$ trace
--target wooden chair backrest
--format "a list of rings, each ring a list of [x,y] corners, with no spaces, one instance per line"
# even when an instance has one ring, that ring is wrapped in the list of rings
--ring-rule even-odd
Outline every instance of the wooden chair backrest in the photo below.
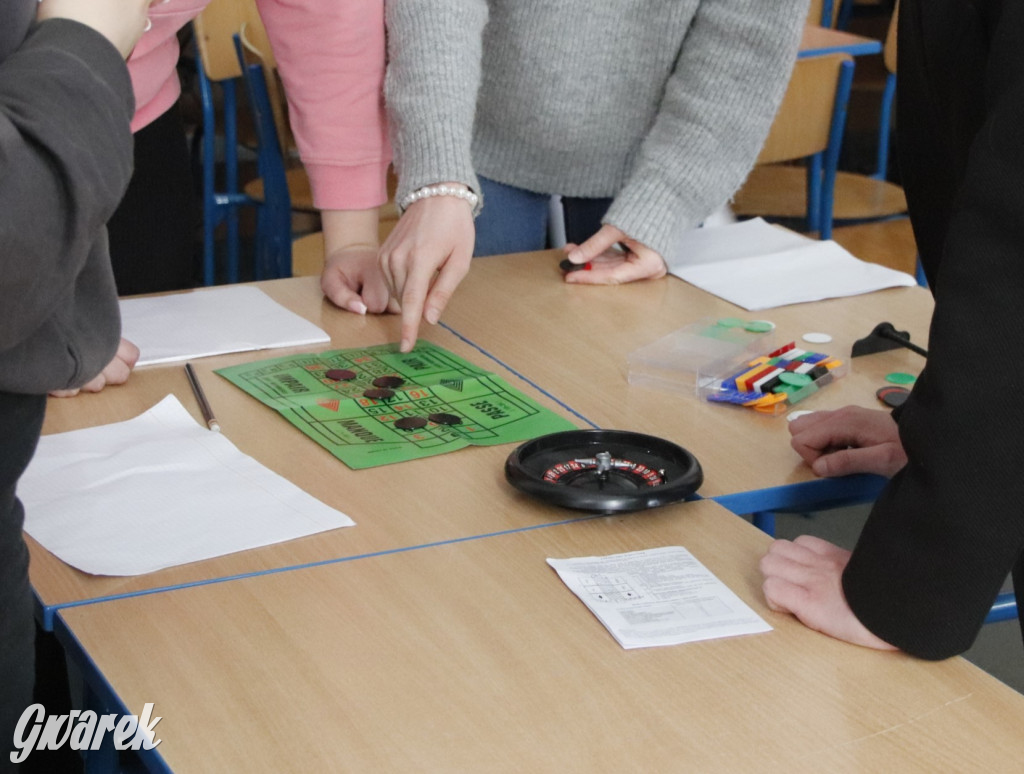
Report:
[[[241,77],[241,70],[233,41],[234,34],[241,34],[246,51],[253,54],[263,67],[271,102],[271,106],[283,153],[287,156],[294,143],[287,115],[287,103],[276,72],[276,63],[268,36],[254,0],[212,0],[194,21],[197,45],[202,66],[211,82]]]
[[[231,37],[245,26],[247,39],[265,54],[264,66],[270,69],[276,68],[268,38],[254,0],[212,0],[194,21],[197,46],[202,65],[210,81],[219,81],[242,76]]]
[[[807,18],[807,23],[816,26],[821,26],[824,2],[824,0],[811,0],[809,7]],[[836,26],[841,8],[841,0],[833,0],[832,9],[832,15],[831,24],[825,25],[834,28]]]
[[[828,145],[841,63],[852,58],[846,54],[833,54],[825,56],[804,58],[797,60],[785,95],[773,123],[767,139],[757,159],[757,165],[799,159],[824,151]]]

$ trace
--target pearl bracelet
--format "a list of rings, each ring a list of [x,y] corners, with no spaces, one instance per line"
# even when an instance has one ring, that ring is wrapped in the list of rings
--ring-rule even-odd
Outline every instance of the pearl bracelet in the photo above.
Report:
[[[398,205],[400,210],[404,212],[411,204],[421,199],[437,196],[453,196],[466,201],[475,212],[480,197],[470,190],[446,185],[437,185],[435,186],[425,186],[416,190],[412,191],[402,198]]]

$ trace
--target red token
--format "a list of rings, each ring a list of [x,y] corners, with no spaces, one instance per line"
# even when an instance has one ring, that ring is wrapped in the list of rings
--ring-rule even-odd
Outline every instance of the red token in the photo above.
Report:
[[[876,393],[876,397],[886,405],[893,408],[900,406],[905,402],[910,393],[906,388],[894,386],[880,388]]]
[[[448,413],[432,413],[427,417],[430,421],[440,425],[454,425],[461,424],[462,418],[456,415]]]
[[[394,424],[396,428],[404,430],[410,430],[419,429],[427,425],[427,421],[425,418],[418,416],[409,416],[397,419]]]
[[[357,376],[356,372],[348,369],[330,369],[325,372],[325,376],[330,379],[337,381],[347,381],[353,379]]]

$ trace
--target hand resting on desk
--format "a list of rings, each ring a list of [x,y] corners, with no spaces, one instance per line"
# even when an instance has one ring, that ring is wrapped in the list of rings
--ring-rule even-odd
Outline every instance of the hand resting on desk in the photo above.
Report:
[[[667,273],[667,264],[658,252],[631,238],[614,226],[606,224],[595,234],[580,245],[569,244],[565,246],[568,259],[573,263],[579,264],[590,263],[592,268],[588,271],[574,271],[566,274],[565,282],[577,284],[613,285],[664,277]],[[626,248],[625,253],[613,248],[618,243]]]
[[[764,577],[763,590],[767,604],[774,611],[791,613],[808,627],[837,639],[878,650],[897,650],[893,646],[874,635],[855,617],[846,600],[841,583],[842,574],[852,553],[816,537],[804,535],[794,541],[776,540],[759,564]]]
[[[115,356],[99,374],[80,388],[74,389],[53,391],[49,394],[54,397],[73,397],[82,391],[89,392],[99,392],[106,386],[126,383],[140,355],[139,349],[131,342],[122,338]]]
[[[371,246],[360,247],[349,247],[332,252],[326,256],[324,269],[321,275],[321,288],[327,298],[339,307],[358,314],[398,313],[398,302],[391,298],[389,289],[380,269],[378,261],[378,248]]]
[[[838,639],[879,650],[896,650],[893,646],[874,635],[857,619],[847,603],[842,587],[842,575],[852,553],[820,538],[804,535],[792,541],[776,540],[759,564],[764,577],[763,590],[767,604],[775,611],[791,613],[808,627]],[[789,425],[792,446],[820,477],[833,477],[859,473],[873,473],[892,477],[907,462],[896,423],[888,412],[848,406],[835,411],[817,411],[793,420]]]
[[[379,244],[378,240],[379,214],[378,207],[364,210],[321,210],[324,243],[325,263],[321,276],[321,287],[326,297],[337,306],[357,314],[399,312],[397,300],[392,298],[378,261]]]
[[[798,418],[790,423],[791,444],[818,477],[836,477],[859,473],[872,473],[891,477],[908,462],[898,434],[898,426],[888,412],[848,406],[835,411],[817,411]]]

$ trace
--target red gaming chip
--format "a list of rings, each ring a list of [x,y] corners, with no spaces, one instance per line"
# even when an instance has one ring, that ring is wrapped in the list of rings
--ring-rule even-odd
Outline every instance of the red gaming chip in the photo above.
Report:
[[[462,418],[457,415],[446,413],[433,413],[428,416],[429,420],[439,425],[454,425],[461,424]]]
[[[420,416],[408,416],[406,417],[402,417],[395,421],[394,426],[399,429],[406,430],[413,430],[422,428],[427,425],[427,419]]]
[[[390,389],[395,389],[405,385],[405,380],[399,376],[393,375],[388,375],[375,378],[372,383],[374,387]]]
[[[347,369],[330,369],[325,372],[325,376],[330,379],[337,381],[346,381],[354,379],[357,375],[357,372]]]
[[[876,397],[886,405],[892,408],[900,406],[905,402],[910,393],[907,388],[895,386],[882,387],[876,391]]]

